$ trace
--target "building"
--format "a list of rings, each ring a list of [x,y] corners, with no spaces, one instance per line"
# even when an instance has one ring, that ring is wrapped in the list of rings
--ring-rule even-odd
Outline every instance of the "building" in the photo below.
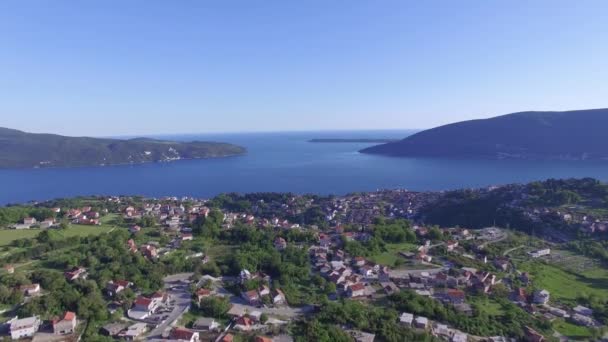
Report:
[[[41,289],[40,285],[36,283],[36,284],[23,285],[19,288],[22,293],[26,296],[32,296],[36,295],[40,293]]]
[[[185,328],[182,328],[176,327],[171,330],[170,335],[170,339],[173,340],[183,341],[194,342],[198,342],[199,340],[199,333]]]
[[[82,267],[76,267],[71,270],[64,273],[65,277],[68,281],[74,281],[78,279],[86,279],[87,275],[86,269]]]
[[[550,297],[550,293],[546,290],[542,289],[544,290],[536,291],[534,293],[533,298],[533,302],[536,304],[547,304],[549,301]]]
[[[592,316],[593,314],[593,310],[589,308],[579,305],[577,305],[577,306],[573,308],[573,311],[578,314],[585,316]]]
[[[212,318],[201,317],[196,320],[193,324],[193,329],[200,330],[210,331],[214,331],[220,328],[220,324],[217,322]]]
[[[137,323],[130,326],[124,331],[118,334],[118,337],[127,340],[135,340],[137,339],[147,331],[147,324],[145,323]]]
[[[279,251],[283,250],[287,247],[287,243],[285,239],[281,237],[277,237],[274,241],[274,245],[275,249],[279,250]]]
[[[283,305],[287,303],[286,298],[282,290],[277,288],[277,289],[274,290],[273,298],[272,298],[274,306],[275,305]]]
[[[258,305],[260,301],[260,297],[258,291],[256,290],[249,290],[251,291],[242,292],[241,297],[245,300],[250,304],[253,305]]]
[[[120,323],[109,323],[111,324],[104,325],[100,330],[101,334],[105,336],[114,337],[119,335],[127,326],[126,324]]]
[[[347,294],[349,297],[360,297],[365,296],[365,288],[364,284],[360,283],[358,283],[351,285],[348,287]]]
[[[30,337],[34,336],[38,330],[41,323],[39,318],[35,316],[31,317],[13,320],[10,324],[10,330],[11,338],[15,340],[23,338]]]
[[[413,314],[409,313],[402,313],[399,319],[400,324],[406,325],[407,326],[411,326],[414,319],[414,318]]]
[[[120,280],[112,281],[112,280],[107,283],[106,288],[108,295],[112,296],[112,297],[116,295],[132,285],[132,283],[128,281],[124,280]]]
[[[548,247],[547,249],[543,249],[527,253],[533,258],[539,258],[543,256],[550,255],[551,250]]]
[[[417,316],[414,321],[414,327],[420,329],[427,329],[428,325],[428,320],[426,317],[418,316]]]
[[[60,320],[53,320],[53,330],[54,334],[59,335],[71,334],[74,332],[77,325],[77,320],[75,312],[66,311]]]

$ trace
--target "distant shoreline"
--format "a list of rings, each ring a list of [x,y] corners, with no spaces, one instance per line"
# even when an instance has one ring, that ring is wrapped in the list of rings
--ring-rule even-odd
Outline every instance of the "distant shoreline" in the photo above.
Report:
[[[318,138],[314,139],[311,139],[307,142],[316,143],[388,143],[397,141],[400,139],[394,139],[372,138],[367,139],[365,138]]]

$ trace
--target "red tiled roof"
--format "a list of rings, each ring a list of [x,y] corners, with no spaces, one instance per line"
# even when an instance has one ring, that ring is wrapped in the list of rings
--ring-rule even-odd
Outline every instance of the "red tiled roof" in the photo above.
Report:
[[[70,321],[74,320],[76,318],[76,314],[75,313],[70,311],[66,311],[64,315],[63,320]]]
[[[187,340],[191,339],[194,333],[193,331],[183,328],[173,328],[170,333],[171,340],[172,339]]]
[[[143,306],[148,307],[152,301],[151,299],[144,297],[139,296],[135,301],[135,304],[139,306]]]
[[[359,291],[365,289],[365,286],[362,284],[361,283],[357,283],[350,286],[349,287],[351,291]]]

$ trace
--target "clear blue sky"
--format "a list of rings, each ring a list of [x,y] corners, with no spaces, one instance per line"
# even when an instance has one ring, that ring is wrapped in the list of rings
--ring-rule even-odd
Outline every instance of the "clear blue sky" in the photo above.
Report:
[[[608,1],[351,1],[252,1],[84,1],[0,0],[0,125],[35,132],[52,132],[71,135],[105,135],[198,132],[339,129],[423,128],[451,122],[526,110],[560,110],[608,107]]]

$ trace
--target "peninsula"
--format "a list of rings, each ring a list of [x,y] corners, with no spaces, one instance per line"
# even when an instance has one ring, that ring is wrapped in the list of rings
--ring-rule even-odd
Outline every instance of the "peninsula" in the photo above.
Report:
[[[593,109],[559,112],[520,112],[487,119],[464,121],[446,125],[422,131],[399,141],[373,146],[359,151],[365,153],[398,156],[456,158],[517,159],[540,160],[608,160],[608,141],[605,134],[608,129],[608,109]]]
[[[308,140],[308,142],[315,143],[386,143],[395,142],[399,140],[399,139],[365,138],[317,138]]]
[[[243,147],[226,143],[197,141],[185,142],[169,141],[144,138],[126,139],[128,140],[84,137],[70,137],[52,134],[34,134],[6,128],[0,128],[0,168],[72,167],[87,166],[100,166],[124,164],[135,164],[151,162],[165,162],[186,159],[217,158],[244,154],[247,150]]]

